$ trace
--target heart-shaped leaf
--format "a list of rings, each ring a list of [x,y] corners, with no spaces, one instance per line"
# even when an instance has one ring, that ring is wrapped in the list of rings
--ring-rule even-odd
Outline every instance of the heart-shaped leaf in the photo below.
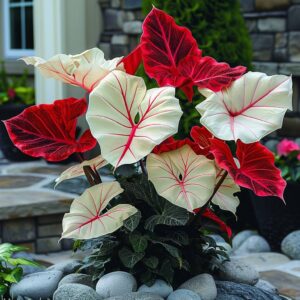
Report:
[[[136,48],[120,61],[123,63],[127,74],[129,74],[134,75],[142,62],[142,51],[140,43]]]
[[[86,239],[90,239],[102,236],[113,232],[123,226],[123,221],[137,212],[136,208],[127,204],[119,204],[104,212],[103,212],[111,199],[123,192],[123,190],[118,182],[108,182],[99,184],[87,189],[82,195],[74,200],[71,206],[69,213],[65,214],[63,221],[63,229],[62,238]]]
[[[147,166],[149,178],[153,183],[158,194],[165,198],[172,203],[178,206],[185,208],[192,213],[195,208],[201,207],[204,205],[212,194],[215,184],[215,180],[216,176],[213,161],[209,160],[205,157],[201,155],[196,155],[190,146],[186,145],[178,149],[170,152],[165,152],[159,155],[154,154],[150,154],[147,159]]]
[[[86,101],[83,99],[68,98],[63,100],[57,100],[52,104],[43,104],[27,108],[20,114],[4,122],[9,135],[16,147],[26,154],[35,157],[42,157],[49,161],[60,161],[65,159],[75,152],[85,152],[95,147],[96,141],[92,136],[89,129],[77,140],[75,136],[76,130],[77,118],[86,111]]]
[[[111,164],[117,167],[121,165],[134,163],[149,154],[155,146],[159,144],[164,140],[177,132],[179,120],[182,114],[178,99],[175,96],[175,89],[171,87],[149,89],[147,92],[145,84],[142,78],[130,75],[120,71],[113,71],[101,81],[101,82],[93,91],[90,96],[90,102],[87,114],[87,119],[93,135],[99,141],[102,156]]]
[[[70,179],[81,176],[85,174],[84,171],[83,167],[85,166],[89,166],[95,171],[107,165],[107,163],[103,158],[101,155],[98,156],[90,160],[83,161],[82,163],[75,165],[71,167],[66,170],[55,180],[56,184],[55,186],[56,186],[60,183],[65,180]]]
[[[239,139],[245,143],[250,143],[258,141],[263,137],[281,127],[284,115],[287,109],[292,109],[292,81],[290,77],[281,75],[267,76],[266,74],[257,72],[248,72],[240,78],[233,82],[232,85],[228,88],[216,93],[204,91],[204,95],[209,97],[196,107],[202,116],[200,122],[215,136],[224,140],[237,140]]]
[[[274,154],[258,142],[250,144],[245,144],[238,140],[236,155],[240,165],[239,167],[235,162],[228,145],[218,140],[215,139],[211,141],[211,152],[214,154],[216,161],[220,168],[227,170],[229,174],[238,185],[252,190],[257,196],[276,196],[283,199],[283,193],[287,183],[282,179],[280,170],[274,166]]]
[[[93,48],[82,53],[77,55],[71,55],[59,54],[54,56],[47,60],[37,57],[30,57],[22,58],[28,65],[32,65],[38,68],[44,76],[51,77],[69,84],[79,86],[88,91],[91,92],[96,85],[110,72],[115,69],[119,69],[123,70],[123,65],[119,63],[123,57],[115,58],[112,60],[104,60],[104,54],[99,48]]]

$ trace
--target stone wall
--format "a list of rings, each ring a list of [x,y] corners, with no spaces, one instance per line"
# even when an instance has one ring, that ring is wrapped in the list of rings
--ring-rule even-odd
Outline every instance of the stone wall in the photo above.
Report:
[[[2,237],[0,242],[7,242],[27,247],[30,252],[41,253],[57,252],[63,250],[68,250],[72,248],[72,241],[65,239],[59,242],[62,230],[62,222],[63,214],[53,214],[55,215],[50,215],[28,218],[23,218],[4,220],[0,222],[0,237]]]

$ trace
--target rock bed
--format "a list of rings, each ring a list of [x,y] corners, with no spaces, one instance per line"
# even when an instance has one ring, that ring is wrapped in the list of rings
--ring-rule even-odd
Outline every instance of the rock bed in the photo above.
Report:
[[[253,231],[246,230],[236,235],[233,240],[232,247],[225,242],[223,238],[217,235],[212,235],[218,245],[224,246],[231,257],[231,261],[225,262],[215,278],[208,274],[200,274],[186,281],[175,290],[169,284],[162,280],[156,280],[154,284],[149,287],[145,285],[138,286],[136,279],[129,273],[120,271],[112,272],[105,275],[97,282],[93,282],[90,275],[76,273],[80,265],[80,261],[72,260],[54,265],[44,270],[31,270],[35,273],[26,275],[20,282],[12,286],[10,293],[13,298],[18,300],[41,299],[68,300],[68,299],[83,300],[199,300],[246,300],[250,299],[265,300],[272,300],[289,299],[279,295],[277,288],[269,282],[263,279],[262,274],[267,274],[266,270],[280,270],[294,264],[299,270],[300,262],[289,258],[299,259],[299,249],[300,231],[292,232],[282,243],[282,249],[290,258],[283,254],[270,252],[270,248],[266,240]]]

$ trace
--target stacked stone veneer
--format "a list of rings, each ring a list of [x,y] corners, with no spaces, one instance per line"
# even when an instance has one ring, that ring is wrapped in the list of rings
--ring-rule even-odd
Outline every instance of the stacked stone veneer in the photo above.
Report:
[[[48,215],[36,217],[5,220],[0,222],[0,226],[2,242],[7,242],[24,246],[28,248],[30,252],[43,253],[55,252],[63,250],[68,250],[72,248],[72,244],[70,240],[63,240],[59,242],[62,230],[62,222],[63,214],[54,214],[52,215]]]

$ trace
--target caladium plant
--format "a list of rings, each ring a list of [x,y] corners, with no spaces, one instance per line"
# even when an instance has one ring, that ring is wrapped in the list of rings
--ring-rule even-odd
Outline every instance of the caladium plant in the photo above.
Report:
[[[205,233],[219,231],[230,240],[231,230],[219,216],[220,211],[225,210],[235,214],[239,201],[237,194],[241,187],[250,189],[259,196],[276,196],[283,200],[283,193],[286,185],[279,170],[274,166],[274,155],[259,142],[261,138],[281,127],[285,111],[292,108],[292,81],[290,77],[280,75],[270,76],[257,72],[247,72],[244,66],[232,68],[227,64],[203,55],[189,29],[177,25],[172,17],[154,7],[143,23],[143,32],[140,43],[128,56],[106,61],[101,49],[92,49],[77,55],[59,54],[47,60],[36,57],[23,58],[26,63],[34,65],[44,74],[69,84],[80,86],[89,93],[89,101],[71,98],[29,108],[20,115],[4,122],[12,140],[19,149],[30,155],[52,161],[60,161],[77,152],[81,158],[80,164],[70,167],[57,179],[57,183],[85,174],[91,186],[82,195],[75,199],[64,219],[62,238],[74,238],[75,248],[88,249],[92,252],[85,260],[84,269],[93,270],[96,278],[109,271],[122,269],[134,273],[140,282],[151,283],[157,276],[178,284],[185,278],[204,270],[212,271],[222,259],[227,258],[226,253]],[[191,134],[180,141],[175,138],[183,113],[176,93],[179,88],[186,94],[187,100],[192,101],[194,92],[203,94],[207,98],[195,107],[201,115],[199,126],[192,127]],[[76,119],[85,112],[89,128],[81,137],[75,138]],[[134,74],[142,63],[149,78],[155,79],[159,87],[148,89],[143,79]],[[101,155],[89,160],[83,160],[84,153],[97,144],[101,147]],[[100,168],[106,167],[116,181],[102,183]],[[124,165],[132,165],[131,175],[122,173]]]

